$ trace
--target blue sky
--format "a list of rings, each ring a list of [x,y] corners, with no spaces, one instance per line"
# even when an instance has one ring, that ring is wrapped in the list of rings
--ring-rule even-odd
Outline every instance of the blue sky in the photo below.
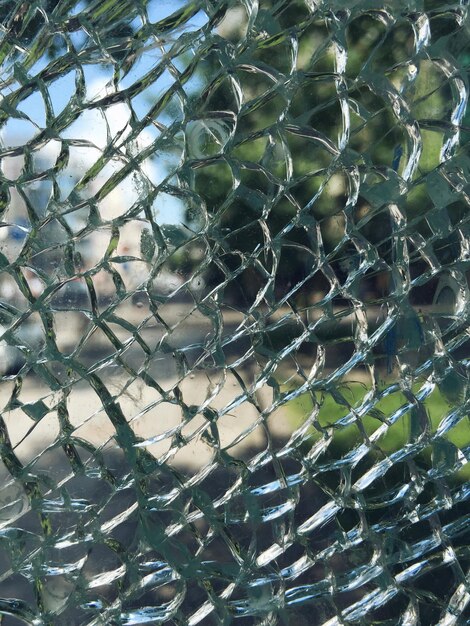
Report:
[[[88,109],[61,134],[63,138],[84,140],[93,143],[97,148],[71,148],[69,164],[61,173],[59,182],[64,200],[70,192],[78,175],[82,175],[99,158],[101,150],[109,142],[109,137],[121,132],[123,140],[131,130],[129,126],[130,108],[123,103],[106,109]],[[42,96],[38,90],[18,105],[17,110],[29,119],[16,119],[12,116],[1,129],[0,136],[4,148],[24,145],[46,126],[46,110]],[[83,65],[88,101],[98,100],[113,90],[113,66],[96,65]],[[157,152],[142,165],[145,174],[153,184],[158,185],[178,163],[178,150],[168,154]],[[56,116],[63,110],[75,92],[75,70],[48,84],[49,96]],[[174,80],[169,72],[165,72],[157,82],[133,100],[132,106],[135,113],[141,118],[154,101],[167,90]],[[166,194],[159,194],[157,219],[162,223],[180,223],[185,209],[180,200]],[[127,76],[121,82],[119,89],[127,87],[158,63],[164,51],[156,47],[141,56]],[[172,0],[150,0],[147,11],[149,22],[154,23],[170,15],[185,3]],[[60,151],[60,141],[50,141],[36,152],[35,157],[42,167],[52,167]],[[159,132],[154,126],[147,126],[130,149],[137,151],[145,148],[158,138]],[[3,169],[7,176],[14,179],[21,164],[21,157],[11,158],[3,158]],[[199,29],[207,20],[206,14],[201,11],[186,26],[186,31]],[[129,195],[129,203],[135,192],[135,181],[129,180],[127,192],[124,184],[115,193]],[[102,184],[112,174],[113,168],[117,171],[125,161],[115,162],[104,169]],[[41,59],[29,72],[30,77],[36,75],[48,64],[49,59]],[[85,35],[77,32],[74,36],[76,45],[83,43]],[[171,118],[163,116],[158,120],[165,124],[171,122]],[[8,67],[4,66],[2,72],[4,77],[9,76]],[[18,84],[5,88],[6,92],[14,90]],[[74,14],[83,8],[83,4],[75,7]],[[90,187],[90,196],[96,189],[96,184]],[[108,202],[114,201],[111,193]],[[181,151],[183,146],[183,137],[181,137]],[[167,49],[172,45],[168,42]]]

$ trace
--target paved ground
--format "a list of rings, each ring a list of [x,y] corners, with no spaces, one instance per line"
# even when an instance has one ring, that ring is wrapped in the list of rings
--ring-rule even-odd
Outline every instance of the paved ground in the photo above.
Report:
[[[136,381],[126,390],[122,391],[124,379],[105,380],[109,390],[117,396],[120,407],[137,436],[147,441],[146,448],[156,456],[182,468],[197,470],[210,461],[213,450],[201,440],[201,431],[208,427],[208,422],[200,413],[185,423],[181,406],[163,400],[156,390]],[[202,405],[209,398],[207,404],[223,413],[217,424],[222,448],[233,445],[231,453],[242,453],[244,447],[262,446],[266,439],[264,427],[255,424],[260,415],[253,404],[242,397],[242,391],[236,379],[210,380],[204,375],[190,375],[183,382],[172,376],[161,382],[167,391],[178,383],[186,405]],[[53,444],[59,434],[59,423],[56,410],[61,394],[52,394],[35,379],[29,379],[25,384],[20,397],[23,403],[35,403],[41,398],[52,410],[37,422],[27,416],[21,408],[4,412],[3,416],[13,445],[17,445],[16,452],[22,462],[26,463],[32,460],[36,454]],[[74,436],[79,437],[97,446],[115,445],[113,439],[115,431],[96,393],[83,381],[73,386],[67,401],[70,421],[75,428]],[[292,429],[292,423],[287,416],[284,422],[278,418],[275,425],[269,424],[275,433],[287,435]],[[180,450],[176,448],[169,454],[171,448],[175,445],[177,432],[188,441]],[[4,386],[0,397],[3,404],[9,394]],[[268,402],[268,394],[266,390],[262,395]],[[238,402],[238,406],[228,407]]]
[[[155,353],[147,362],[145,355],[130,331],[107,316],[106,325],[124,347],[120,354],[121,364],[115,357],[116,349],[103,330],[95,330],[78,350],[80,340],[91,326],[80,311],[64,312],[56,319],[57,344],[62,353],[72,355],[89,369],[101,361],[104,365],[97,370],[111,393],[116,396],[122,410],[137,436],[146,441],[148,449],[157,456],[176,466],[197,469],[209,462],[214,451],[201,440],[202,431],[210,426],[201,413],[185,422],[181,406],[165,399],[156,391],[138,379],[128,386],[129,374],[123,364],[137,371],[142,367],[168,392],[178,384],[185,405],[209,406],[218,410],[221,415],[217,424],[222,448],[230,446],[231,453],[242,453],[244,447],[263,446],[266,441],[266,432],[254,403],[245,397],[239,382],[233,374],[211,363],[211,358],[206,358],[206,371],[196,369],[194,374],[180,373],[183,366],[175,356],[175,351],[183,349],[190,368],[204,355],[204,348],[216,332],[217,320],[209,310],[204,314],[189,304],[164,305],[159,310],[161,320],[153,318],[147,306],[135,306],[125,303],[114,313],[140,329],[139,335]],[[56,408],[61,393],[52,394],[38,376],[29,376],[25,380],[19,399],[23,403],[43,401],[51,411],[35,423],[21,408],[2,412],[9,434],[20,460],[27,462],[55,441],[60,431]],[[75,435],[97,446],[113,445],[114,429],[96,393],[82,380],[73,385],[67,401],[70,420],[75,429]],[[252,343],[246,338],[251,319],[228,309],[223,315],[223,335],[234,337],[243,324],[244,332],[232,344],[224,349],[227,362],[236,363]],[[288,437],[293,429],[292,418],[284,408],[269,418],[270,432],[279,437]],[[249,387],[254,377],[250,360],[235,368]],[[265,384],[254,400],[265,407],[272,402],[272,389]],[[0,385],[0,406],[5,406],[13,388],[13,381]],[[177,449],[177,436],[187,444]]]

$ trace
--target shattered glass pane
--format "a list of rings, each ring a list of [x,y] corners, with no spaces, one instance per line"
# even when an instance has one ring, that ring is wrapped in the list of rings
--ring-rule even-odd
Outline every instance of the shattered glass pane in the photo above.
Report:
[[[0,624],[9,626],[188,625],[463,625],[470,623],[469,479],[470,255],[470,120],[468,112],[470,49],[468,2],[326,0],[0,0],[0,67]]]

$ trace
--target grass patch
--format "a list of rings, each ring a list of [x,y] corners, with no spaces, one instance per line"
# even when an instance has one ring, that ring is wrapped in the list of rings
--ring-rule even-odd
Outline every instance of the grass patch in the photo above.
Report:
[[[448,402],[437,386],[426,398],[419,409],[412,405],[401,390],[391,386],[378,390],[376,397],[371,400],[369,409],[364,410],[370,390],[364,384],[352,382],[340,386],[337,392],[329,393],[305,393],[287,402],[288,416],[295,428],[301,426],[312,414],[316,405],[316,424],[310,427],[307,446],[322,437],[322,429],[333,429],[333,441],[331,447],[338,455],[343,455],[364,441],[365,435],[369,436],[385,423],[384,434],[376,441],[382,451],[389,454],[414,441],[427,422],[430,434],[434,434],[444,418],[450,414],[457,406]],[[458,451],[470,446],[470,434],[469,419],[467,414],[433,444],[428,445],[419,455],[419,459],[430,467],[451,467],[457,460]],[[460,482],[470,480],[470,463],[451,475]],[[420,388],[418,384],[412,391],[416,394]]]

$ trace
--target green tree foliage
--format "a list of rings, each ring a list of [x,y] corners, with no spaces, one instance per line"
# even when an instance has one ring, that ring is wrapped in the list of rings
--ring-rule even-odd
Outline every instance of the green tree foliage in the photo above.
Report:
[[[255,24],[247,23],[244,10],[237,10],[220,25],[220,41],[207,54],[188,135],[188,153],[191,158],[183,176],[203,200],[212,221],[211,234],[222,263],[208,271],[209,284],[220,284],[225,276],[232,276],[224,291],[226,299],[243,307],[251,306],[262,289],[268,301],[288,300],[298,305],[332,294],[340,295],[335,275],[343,285],[363,259],[366,249],[377,251],[377,266],[349,290],[383,302],[389,297],[393,254],[393,232],[401,227],[390,217],[390,203],[396,203],[403,218],[415,228],[418,237],[435,236],[434,251],[443,262],[451,260],[455,236],[450,231],[450,220],[461,219],[464,202],[453,203],[450,217],[435,198],[453,189],[436,171],[449,133],[456,88],[440,65],[416,50],[416,33],[409,20],[372,10],[347,21],[330,21],[328,25],[302,2],[273,2],[261,1]],[[450,24],[448,41],[452,54],[461,55],[464,41],[453,41]],[[424,270],[418,254],[413,257],[410,270],[415,277]],[[418,160],[418,168],[410,179],[409,161]],[[403,157],[394,165],[394,152],[399,145]],[[414,138],[419,124],[422,141]],[[322,258],[328,261],[319,272],[318,267]],[[416,289],[416,301],[426,297]],[[348,235],[355,228],[356,237]]]

